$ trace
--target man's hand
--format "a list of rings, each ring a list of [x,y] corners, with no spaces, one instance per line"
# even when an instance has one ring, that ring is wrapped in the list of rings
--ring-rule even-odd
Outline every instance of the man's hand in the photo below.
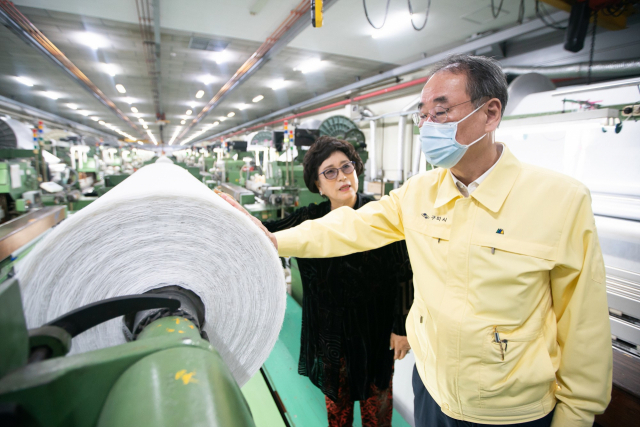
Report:
[[[406,336],[400,336],[393,333],[392,332],[390,340],[390,349],[394,349],[394,360],[402,360],[406,355],[411,348],[409,344],[408,340]]]
[[[277,250],[278,247],[276,238],[274,234],[268,231],[260,221],[248,212],[236,201],[229,195],[225,193],[221,192],[216,192],[217,194],[232,206],[245,215],[258,227],[261,229],[274,245]]]

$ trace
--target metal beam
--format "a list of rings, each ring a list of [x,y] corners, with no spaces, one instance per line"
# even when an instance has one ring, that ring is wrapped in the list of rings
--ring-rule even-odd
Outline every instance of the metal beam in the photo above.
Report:
[[[91,81],[46,37],[23,15],[18,11],[12,3],[5,0],[0,0],[0,21],[10,30],[25,42],[33,47],[43,55],[66,73],[77,83],[86,90],[102,104],[112,111],[122,120],[135,130],[139,131],[138,127]]]
[[[262,67],[268,59],[280,52],[294,38],[311,24],[311,20],[306,13],[300,16],[284,33],[278,36],[277,40],[266,52],[261,54],[261,57],[246,70],[242,70],[248,62],[257,55],[261,48],[272,41],[270,36],[267,40],[255,54],[238,70],[234,76],[203,109],[185,129],[179,135],[175,140],[183,140],[190,130],[206,117],[231,93]],[[338,0],[325,0],[323,7],[325,11],[335,4]],[[237,78],[235,78],[237,74],[241,75]]]
[[[11,115],[11,111],[15,111],[17,114],[28,117],[32,117],[49,123],[46,124],[56,124],[62,126],[67,126],[75,130],[96,135],[100,137],[111,139],[117,142],[117,137],[90,127],[53,114],[2,96],[0,96],[0,111],[7,109],[7,113]]]
[[[539,18],[526,23],[486,36],[412,63],[398,67],[388,71],[331,91],[313,98],[256,119],[214,135],[199,139],[194,144],[205,140],[220,137],[253,125],[268,121],[288,113],[310,107],[367,87],[383,81],[411,73],[432,65],[454,54],[473,52],[481,48],[505,41],[512,38],[544,28],[545,24]],[[557,22],[568,18],[568,14],[564,12],[557,12],[550,17]]]

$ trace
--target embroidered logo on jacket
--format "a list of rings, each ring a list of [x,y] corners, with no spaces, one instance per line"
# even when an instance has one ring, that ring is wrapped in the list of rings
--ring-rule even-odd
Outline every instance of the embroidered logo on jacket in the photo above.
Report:
[[[447,222],[447,217],[431,215],[431,216],[427,213],[422,213],[421,215],[426,219],[431,220],[445,222]]]
[[[496,233],[499,234],[504,234],[504,230],[501,228],[499,228]]]

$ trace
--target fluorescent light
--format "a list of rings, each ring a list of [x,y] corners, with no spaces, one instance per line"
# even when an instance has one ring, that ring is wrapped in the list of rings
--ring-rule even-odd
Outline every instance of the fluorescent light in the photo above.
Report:
[[[86,117],[87,116],[89,116],[90,112],[85,110],[81,110],[83,111],[79,111],[79,115],[80,114]]]
[[[141,141],[137,141],[137,142],[139,145],[143,145],[145,144]]]
[[[22,84],[27,86],[31,87],[35,84],[34,83],[31,79],[24,77],[18,76],[20,77],[16,77],[16,80]]]
[[[272,90],[276,90],[280,89],[284,87],[288,84],[288,82],[282,79],[280,80],[274,81],[270,86]]]
[[[264,96],[262,95],[257,95],[259,96],[254,97],[252,101],[252,102],[256,103],[262,100],[263,98],[264,100]]]
[[[141,118],[138,119],[139,123],[145,124],[143,123],[145,123],[143,119]]]
[[[382,29],[374,29],[371,34],[372,38],[375,39],[385,38],[391,36],[396,35],[401,32],[408,27],[408,21],[411,17],[405,13],[402,13],[390,16]]]
[[[190,109],[186,111],[186,115],[191,115],[192,114],[192,110]]]
[[[186,120],[182,119],[184,120],[181,120],[180,124],[183,125],[186,123]]]
[[[116,84],[116,86],[115,86],[118,91],[119,92],[124,94],[125,92],[126,94],[126,90],[125,87],[121,84]]]
[[[157,145],[158,145],[157,141],[154,136],[151,132],[152,131],[148,130],[146,131],[149,136],[154,144]]]
[[[221,52],[217,52],[212,54],[212,58],[217,64],[221,64],[226,62],[230,60],[230,53],[225,50]]]
[[[126,97],[125,100],[126,103],[130,105],[135,101],[132,98],[128,97]]]
[[[168,145],[172,145],[175,140],[177,137],[179,133],[182,128],[181,126],[179,127],[177,127],[169,142],[168,141]]]
[[[299,65],[298,67],[294,68],[294,71],[299,71],[303,73],[304,74],[317,71],[324,65],[325,65],[325,62],[317,58],[315,58],[307,61]]]
[[[225,117],[221,117],[219,118],[220,122],[222,122],[228,119]]]
[[[83,44],[88,46],[94,50],[101,48],[107,47],[109,44],[108,40],[104,37],[95,33],[86,32],[78,34],[77,38],[79,42]]]
[[[108,74],[113,77],[115,77],[117,73],[118,67],[113,64],[109,64],[105,63],[102,65],[103,70]]]
[[[242,104],[237,107],[241,111],[246,109],[250,106],[247,104]]]
[[[231,117],[235,116],[235,112],[231,112],[227,114],[227,117]]]
[[[104,121],[100,120],[98,123],[101,125],[105,125],[106,123]]]
[[[134,113],[138,113],[138,109],[134,106],[132,108],[131,106],[131,111]]]
[[[216,79],[212,75],[208,74],[200,77],[200,79],[199,79],[203,84],[208,85],[215,81]]]
[[[93,116],[92,115],[91,120],[95,121],[99,121],[99,117],[95,116]]]
[[[77,110],[78,108],[79,107],[75,104],[66,104],[68,108],[69,107],[70,109]]]
[[[212,125],[213,126],[217,126],[221,123],[219,121],[215,121]]]
[[[143,128],[146,129],[148,129],[148,125],[144,124],[143,123]]]
[[[196,98],[202,98],[204,94],[204,90],[200,90],[195,94]]]
[[[60,95],[53,92],[45,91],[43,94],[51,99],[56,100],[60,98]]]

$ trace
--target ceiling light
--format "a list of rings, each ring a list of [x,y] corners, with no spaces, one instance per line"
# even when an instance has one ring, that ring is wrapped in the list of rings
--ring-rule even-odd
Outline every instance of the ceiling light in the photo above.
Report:
[[[60,95],[53,92],[46,91],[45,90],[44,95],[50,98],[51,99],[56,100],[60,98]]]
[[[177,137],[179,133],[182,128],[183,127],[177,127],[175,131],[168,144],[168,145],[172,145],[173,143]]]
[[[212,54],[212,58],[217,64],[221,64],[229,61],[230,59],[230,53],[225,50],[221,52],[217,52]]]
[[[101,125],[105,125],[106,123],[104,121],[100,120],[98,123]]]
[[[315,58],[307,61],[298,66],[299,67],[294,68],[294,71],[299,71],[303,73],[304,74],[317,71],[324,65],[325,65],[325,62],[317,58]]]
[[[131,111],[134,113],[138,113],[138,109],[134,106],[135,107],[131,107]]]
[[[16,77],[16,80],[22,84],[27,86],[31,87],[35,84],[34,83],[31,79],[24,77]]]
[[[204,94],[204,90],[200,90],[195,94],[196,98],[202,98],[202,97]]]
[[[125,100],[126,103],[130,105],[135,101],[132,98],[128,97],[126,97]]]
[[[199,80],[204,84],[207,85],[211,84],[215,79],[212,75],[209,74],[201,76]]]
[[[222,122],[228,119],[225,117],[221,117],[219,118],[220,122]]]
[[[91,120],[95,121],[99,121],[99,117],[95,116],[93,116],[92,115]]]
[[[125,87],[121,84],[116,84],[116,86],[115,86],[118,91],[119,92],[124,94],[125,92],[126,94],[126,90]]]
[[[195,109],[195,108],[197,104],[194,102],[190,102],[189,105],[192,108],[190,109]]]
[[[408,22],[407,21],[410,17],[405,13],[401,13],[389,17],[383,28],[379,29],[374,29],[371,35],[373,39],[378,39],[388,37],[396,34],[400,32],[407,27]]]
[[[192,110],[190,109],[186,111],[186,115],[191,115],[192,114]]]
[[[83,44],[88,46],[94,50],[101,48],[107,47],[109,44],[108,39],[100,35],[93,33],[86,32],[78,34],[77,38],[79,42]]]
[[[270,86],[272,90],[276,90],[280,89],[284,87],[288,84],[288,82],[282,79],[280,80],[274,81]]]
[[[186,123],[186,120],[181,120],[180,124],[183,125]]]
[[[145,124],[143,123],[145,123],[143,119],[141,118],[138,119],[139,123]]]
[[[87,116],[89,116],[90,112],[85,110],[81,110],[83,111],[79,111],[79,115],[80,114],[86,117]]]
[[[237,107],[240,111],[247,109],[250,106],[247,104],[242,104]]]
[[[115,77],[117,73],[117,66],[113,65],[115,64],[111,64],[104,63],[102,66],[103,70],[108,74],[113,77]]]
[[[148,125],[147,124],[143,124],[143,128],[146,129],[148,129]]]
[[[262,95],[257,95],[259,96],[254,97],[252,101],[252,102],[256,103],[262,100],[263,98],[264,100],[264,96]]]
[[[145,144],[141,141],[137,141],[137,142],[139,145],[143,145]]]
[[[70,109],[77,110],[78,108],[79,107],[75,104],[66,104],[68,108],[69,107]]]
[[[219,121],[215,121],[212,125],[213,126],[217,126],[221,123]]]
[[[235,112],[231,112],[227,114],[227,117],[231,117],[235,116]]]

